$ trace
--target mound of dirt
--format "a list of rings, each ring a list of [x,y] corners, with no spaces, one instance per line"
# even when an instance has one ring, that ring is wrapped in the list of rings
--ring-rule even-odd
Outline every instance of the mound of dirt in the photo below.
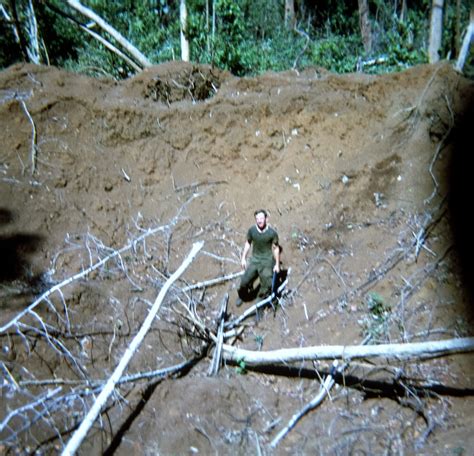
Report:
[[[414,342],[472,336],[472,274],[468,267],[474,249],[466,219],[471,191],[468,161],[474,85],[444,63],[383,76],[337,75],[318,68],[242,79],[206,66],[169,62],[122,82],[93,79],[50,67],[15,65],[0,73],[0,116],[2,144],[0,166],[0,265],[2,394],[0,445],[7,453],[56,452],[70,436],[95,398],[91,394],[108,378],[143,321],[165,280],[177,269],[195,241],[204,240],[204,248],[172,290],[127,372],[144,374],[197,357],[195,363],[177,376],[160,381],[153,374],[122,385],[81,450],[90,454],[271,454],[270,442],[286,424],[320,389],[318,374],[329,370],[329,364],[304,362],[295,369],[248,369],[244,363],[224,365],[214,378],[207,374],[212,353],[193,318],[214,331],[219,307],[226,292],[230,293],[228,319],[246,310],[235,306],[237,278],[203,288],[198,283],[240,271],[240,253],[255,209],[265,207],[283,245],[283,265],[291,270],[286,294],[276,309],[246,321],[235,345],[256,350],[323,345],[358,345],[369,335],[371,343]],[[384,454],[470,454],[473,450],[473,355],[464,354],[428,360],[379,360],[374,364],[351,363],[346,373],[400,384],[442,384],[445,390],[369,388],[358,382],[339,381],[328,400],[302,419],[274,451],[278,454]],[[35,299],[60,284],[59,289],[37,304]]]

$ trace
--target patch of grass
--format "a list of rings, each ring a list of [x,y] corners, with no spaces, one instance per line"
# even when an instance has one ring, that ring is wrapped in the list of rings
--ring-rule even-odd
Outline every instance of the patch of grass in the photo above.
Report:
[[[244,375],[247,373],[245,360],[242,358],[237,361],[237,365],[236,370],[238,374]]]
[[[359,321],[363,328],[364,336],[370,335],[372,339],[377,340],[385,339],[388,334],[389,320],[391,316],[391,307],[381,295],[376,292],[370,292],[366,295],[365,302],[368,311],[368,315]]]

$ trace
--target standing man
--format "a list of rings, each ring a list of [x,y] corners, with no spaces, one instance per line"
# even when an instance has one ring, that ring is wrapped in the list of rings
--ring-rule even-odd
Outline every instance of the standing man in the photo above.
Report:
[[[268,225],[268,214],[264,209],[260,209],[254,212],[256,224],[249,228],[241,259],[241,265],[245,272],[242,277],[238,291],[239,296],[236,303],[237,307],[241,305],[243,301],[251,299],[254,281],[258,278],[260,279],[260,285],[258,293],[258,298],[263,298],[271,294],[273,272],[280,273],[280,249],[278,235],[276,231]],[[247,262],[247,256],[252,245],[252,256],[248,264]]]

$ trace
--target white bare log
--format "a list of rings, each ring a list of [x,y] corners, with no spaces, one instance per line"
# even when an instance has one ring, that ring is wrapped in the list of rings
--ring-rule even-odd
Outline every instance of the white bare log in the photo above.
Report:
[[[469,338],[458,338],[446,340],[415,343],[370,345],[364,346],[359,345],[355,346],[316,346],[273,350],[269,351],[255,351],[242,349],[225,344],[223,346],[223,355],[224,359],[235,362],[244,361],[246,365],[251,366],[287,363],[306,361],[330,359],[341,359],[345,360],[376,357],[393,358],[402,358],[424,356],[437,356],[449,354],[474,351],[474,337]]]
[[[470,22],[465,34],[462,45],[457,62],[456,61],[455,69],[460,72],[462,72],[468,53],[471,44],[474,40],[474,6],[472,6],[470,14]]]
[[[159,310],[167,292],[172,285],[181,275],[189,265],[202,247],[204,242],[195,242],[191,251],[181,265],[164,284],[150,311],[140,329],[128,347],[116,368],[99,395],[84,419],[67,444],[62,453],[63,456],[75,454],[88,432],[99,415],[101,410],[109,397],[113,392],[115,387],[131,359],[139,347],[145,336],[149,330]]]
[[[122,35],[112,27],[93,11],[86,7],[76,0],[67,0],[67,4],[85,16],[93,20],[101,28],[108,33],[144,67],[151,67],[151,62],[134,46]]]

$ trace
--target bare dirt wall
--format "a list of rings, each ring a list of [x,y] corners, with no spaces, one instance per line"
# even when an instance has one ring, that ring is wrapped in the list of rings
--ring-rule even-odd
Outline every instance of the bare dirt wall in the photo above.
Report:
[[[16,65],[0,73],[0,287],[2,364],[1,449],[7,453],[58,452],[92,402],[90,381],[103,381],[110,375],[162,286],[198,239],[205,242],[202,252],[173,289],[127,373],[149,372],[199,356],[199,360],[178,377],[125,383],[84,444],[83,451],[92,454],[436,454],[471,454],[473,450],[473,355],[463,354],[428,360],[377,360],[375,364],[351,363],[347,375],[390,380],[396,367],[398,385],[440,384],[452,390],[374,389],[340,380],[323,405],[303,418],[275,450],[269,446],[276,433],[320,390],[319,374],[329,370],[329,363],[303,363],[295,369],[247,369],[245,365],[225,365],[214,378],[206,375],[212,354],[203,335],[184,317],[188,308],[211,329],[224,294],[229,291],[229,320],[246,310],[235,306],[237,280],[189,291],[192,284],[240,271],[240,252],[255,209],[266,208],[281,240],[283,265],[291,270],[287,291],[278,308],[246,321],[236,346],[259,350],[316,345],[357,345],[370,334],[370,343],[416,342],[474,335],[469,257],[473,250],[466,219],[472,194],[468,161],[474,85],[443,63],[384,76],[334,75],[323,69],[268,74],[255,78],[237,78],[209,67],[168,62],[125,81],[96,80],[48,67]],[[94,269],[66,285],[9,327],[17,315],[45,291],[88,268]]]

